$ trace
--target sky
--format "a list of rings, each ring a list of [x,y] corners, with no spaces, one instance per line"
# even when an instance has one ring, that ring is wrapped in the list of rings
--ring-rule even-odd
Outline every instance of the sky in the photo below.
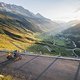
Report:
[[[53,20],[60,21],[64,21],[68,22],[66,21],[76,20],[74,19],[80,20],[80,14],[79,16],[80,12],[80,0],[0,0],[0,2],[5,2],[6,3],[13,4],[17,5],[22,6],[26,9],[27,9],[35,14],[38,13],[39,13],[45,17],[50,19]]]

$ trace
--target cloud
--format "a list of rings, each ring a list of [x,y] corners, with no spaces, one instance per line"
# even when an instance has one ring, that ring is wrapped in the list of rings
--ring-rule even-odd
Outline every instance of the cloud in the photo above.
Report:
[[[73,12],[80,12],[80,7],[78,8]]]

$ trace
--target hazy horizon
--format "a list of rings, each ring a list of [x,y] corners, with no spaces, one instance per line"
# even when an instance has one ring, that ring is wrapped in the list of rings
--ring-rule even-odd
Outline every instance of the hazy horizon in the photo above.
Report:
[[[18,5],[24,7],[26,9],[27,9],[35,14],[38,13],[39,13],[45,17],[46,17],[52,20],[61,21],[65,21],[65,22],[73,20],[80,20],[80,14],[79,16],[80,12],[80,0],[21,0],[23,1],[17,0],[7,0],[9,1],[5,0],[0,0],[0,2],[5,2],[5,3]]]

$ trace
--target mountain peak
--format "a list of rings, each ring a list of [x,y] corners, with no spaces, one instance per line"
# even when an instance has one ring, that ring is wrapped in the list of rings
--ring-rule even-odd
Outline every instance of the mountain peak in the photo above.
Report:
[[[0,7],[4,7],[6,4],[2,2],[0,2]]]
[[[9,4],[2,2],[0,2],[0,10],[4,11],[4,10],[9,12],[13,12],[14,11],[16,13],[20,13],[18,14],[24,15],[28,17],[34,17],[34,14],[28,10],[22,7],[23,6],[18,6],[13,4]]]
[[[44,17],[39,13],[36,14],[36,15],[28,10],[21,6],[16,5],[12,4],[8,4],[3,2],[0,2],[0,10],[3,11],[12,12],[23,15],[27,17],[34,18],[46,19],[48,19]]]
[[[44,17],[39,13],[37,13],[36,16],[38,18],[46,18]]]

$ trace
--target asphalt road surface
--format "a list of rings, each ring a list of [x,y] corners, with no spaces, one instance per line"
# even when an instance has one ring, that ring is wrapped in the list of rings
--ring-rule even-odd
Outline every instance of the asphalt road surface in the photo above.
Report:
[[[61,57],[61,58],[58,56],[54,57],[46,56],[32,55],[28,55],[26,54],[22,55],[22,60],[14,61],[9,61],[6,59],[6,55],[4,53],[0,53],[0,73],[3,74],[8,74],[13,76],[15,80],[80,80],[80,60],[78,59],[67,58]]]

